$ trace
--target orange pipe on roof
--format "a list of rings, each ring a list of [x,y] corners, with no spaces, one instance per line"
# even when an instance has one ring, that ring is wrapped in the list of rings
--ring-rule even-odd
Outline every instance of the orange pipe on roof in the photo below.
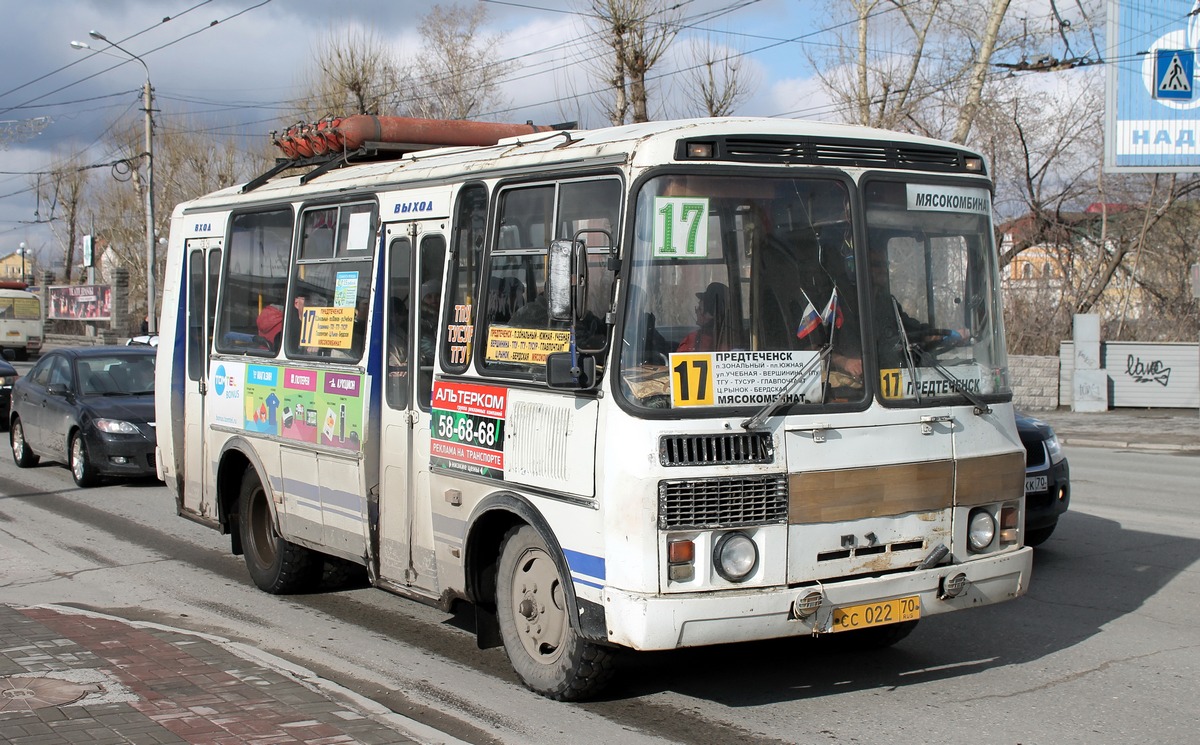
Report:
[[[376,142],[433,146],[480,146],[493,145],[501,139],[540,132],[551,131],[550,127],[527,124],[514,124],[459,120],[437,120],[401,117],[383,117],[371,115],[355,115],[343,119],[334,129],[342,136],[345,149],[356,149],[368,142]]]

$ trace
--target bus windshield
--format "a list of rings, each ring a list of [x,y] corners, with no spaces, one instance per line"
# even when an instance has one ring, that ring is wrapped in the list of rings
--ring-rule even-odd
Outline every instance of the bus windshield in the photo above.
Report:
[[[627,318],[621,348],[619,388],[634,406],[649,409],[780,405],[814,407],[863,404],[874,392],[891,405],[930,399],[1002,393],[1005,364],[998,308],[987,189],[973,187],[930,186],[928,192],[961,194],[956,207],[909,205],[916,186],[896,179],[867,181],[865,218],[856,232],[852,180],[823,174],[815,177],[748,178],[731,175],[662,175],[644,182],[637,196]],[[889,272],[864,271],[867,265],[882,264]],[[866,236],[868,246],[856,246],[855,235]]]

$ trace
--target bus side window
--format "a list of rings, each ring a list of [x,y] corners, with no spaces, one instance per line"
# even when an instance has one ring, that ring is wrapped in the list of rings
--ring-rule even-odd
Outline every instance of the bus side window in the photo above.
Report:
[[[418,339],[418,379],[417,401],[422,408],[428,410],[432,400],[432,385],[439,324],[439,312],[442,308],[442,278],[446,249],[445,240],[441,235],[431,234],[423,237],[421,241],[418,269],[418,302],[416,306]]]
[[[226,256],[227,263],[221,290],[223,299],[218,326],[216,348],[220,352],[274,357],[274,351],[260,338],[257,321],[264,308],[284,295],[292,243],[293,215],[290,207],[262,212],[238,214],[233,217]]]
[[[448,290],[443,293],[444,309],[440,332],[441,365],[448,371],[460,373],[467,369],[472,356],[474,328],[487,221],[487,190],[483,184],[469,184],[460,191],[451,234],[451,249],[455,254],[448,281]]]
[[[366,336],[377,221],[376,206],[372,201],[338,206],[307,209],[301,215],[302,228],[296,263],[293,269],[290,301],[285,305],[284,344],[287,357],[353,363],[361,359]]]

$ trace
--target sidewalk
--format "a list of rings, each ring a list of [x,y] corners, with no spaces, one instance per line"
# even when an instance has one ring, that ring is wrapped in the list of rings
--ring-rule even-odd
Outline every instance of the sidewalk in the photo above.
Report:
[[[1051,424],[1063,445],[1185,452],[1200,452],[1200,415],[1193,409],[1118,409],[1094,413],[1077,413],[1065,408],[1053,411],[1029,411],[1025,413]]]
[[[333,744],[456,743],[456,739],[400,715],[285,661],[219,637],[124,620],[58,606],[14,607],[0,604],[0,742],[16,745],[188,744],[279,743]]]

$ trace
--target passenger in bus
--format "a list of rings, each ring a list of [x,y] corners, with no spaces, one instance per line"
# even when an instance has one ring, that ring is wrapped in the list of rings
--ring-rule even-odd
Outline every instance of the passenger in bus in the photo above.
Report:
[[[408,315],[405,301],[399,297],[391,297],[389,306],[387,368],[388,373],[387,390],[387,401],[394,407],[403,406],[406,402],[404,395],[408,377]]]
[[[276,302],[268,302],[259,313],[256,322],[258,335],[272,352],[277,351],[278,347],[278,339],[283,327],[284,316],[282,306]]]
[[[911,351],[916,352],[918,357],[915,362],[920,363],[919,355],[943,347],[970,344],[970,331],[965,328],[939,328],[908,314],[897,297],[891,292],[888,257],[885,251],[871,250],[869,258],[873,307],[881,369],[897,367],[906,362],[906,341]]]
[[[729,350],[728,307],[728,289],[725,284],[718,282],[711,282],[703,292],[696,294],[698,301],[695,309],[697,329],[686,335],[677,348],[676,352],[694,352],[725,351]]]
[[[428,280],[421,285],[420,292],[420,307],[418,345],[419,357],[419,364],[423,366],[429,366],[433,364],[436,346],[437,326],[440,302],[441,286],[440,280]]]

